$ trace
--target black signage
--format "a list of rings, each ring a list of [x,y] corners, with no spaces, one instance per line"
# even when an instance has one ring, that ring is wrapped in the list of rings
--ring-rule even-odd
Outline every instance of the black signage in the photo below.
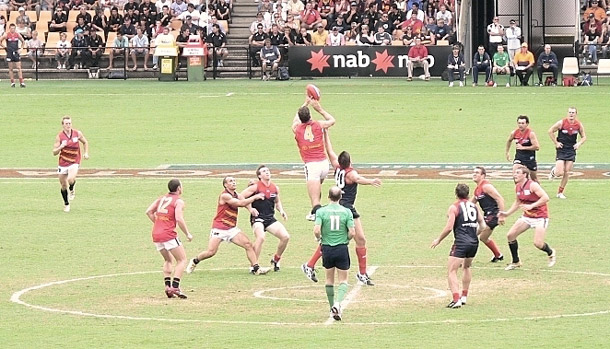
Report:
[[[412,46],[294,46],[289,48],[289,67],[291,76],[402,76],[407,77],[408,50]],[[428,46],[429,71],[432,76],[440,76],[447,66],[447,58],[451,52],[451,46]],[[414,76],[422,74],[421,68],[416,68]]]

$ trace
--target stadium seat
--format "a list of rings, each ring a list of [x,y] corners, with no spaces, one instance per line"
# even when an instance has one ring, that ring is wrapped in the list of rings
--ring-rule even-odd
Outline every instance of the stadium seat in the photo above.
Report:
[[[224,34],[229,34],[229,24],[227,20],[218,20],[218,24],[219,23],[221,27],[226,29],[226,33]]]
[[[47,32],[49,28],[48,25],[49,23],[52,19],[52,12],[50,11],[40,11],[40,15],[37,22],[36,26],[36,30],[40,33],[41,32]]]
[[[6,10],[0,10],[0,16],[2,16],[6,19],[8,19],[8,14]]]
[[[565,57],[563,61],[562,70],[562,75],[577,75],[579,74],[579,70],[578,59],[577,57]]]
[[[181,28],[183,23],[182,22],[181,20],[175,19],[170,22],[170,27],[172,31],[180,31]]]
[[[74,32],[74,28],[77,26],[77,22],[75,21],[68,21],[66,24],[66,30],[68,33],[72,33]]]
[[[76,10],[71,10],[69,13],[67,23],[68,21],[68,24],[72,23],[76,23],[76,19],[80,11]]]
[[[392,41],[391,45],[394,46],[403,46],[404,44],[402,40],[392,40]]]
[[[37,22],[38,20],[38,15],[36,11],[25,11],[25,14],[29,17],[32,22]]]
[[[596,74],[597,83],[599,86],[599,75],[610,75],[610,59],[599,59],[598,64],[598,68]]]
[[[108,32],[108,37],[106,41],[106,48],[104,52],[104,54],[109,54],[111,49],[114,44],[114,41],[117,35],[117,33],[115,32]]]
[[[57,44],[60,40],[60,32],[49,32],[48,35],[46,42],[45,49],[45,53],[47,53],[53,55],[56,53],[55,48],[56,50]]]

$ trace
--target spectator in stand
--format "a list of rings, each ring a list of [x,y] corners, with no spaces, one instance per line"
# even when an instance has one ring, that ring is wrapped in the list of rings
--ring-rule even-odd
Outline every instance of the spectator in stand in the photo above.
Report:
[[[434,2],[428,2],[428,3],[424,12],[426,18],[433,18],[435,21],[436,23],[438,10],[435,6]]]
[[[60,41],[57,42],[55,58],[58,64],[57,69],[66,69],[66,65],[70,56],[70,51],[71,45],[69,41],[67,41],[67,34],[64,32],[60,32]]]
[[[156,20],[155,25],[152,29],[152,34],[151,39],[154,40],[155,40],[158,35],[163,34],[165,28],[160,20]]]
[[[108,20],[101,9],[100,10],[99,8],[95,10],[95,14],[92,19],[91,24],[91,28],[93,31],[97,31],[105,33],[107,33],[107,22]]]
[[[392,28],[395,29],[405,20],[406,16],[406,14],[398,9],[398,5],[395,3],[393,3],[388,14],[388,18],[390,23],[392,24]]]
[[[181,57],[183,53],[183,50],[186,46],[189,40],[190,34],[191,36],[190,30],[189,28],[185,28],[180,31],[180,32],[176,39],[176,43],[178,47],[179,55]]]
[[[305,5],[305,9],[301,12],[300,16],[301,20],[301,26],[305,26],[309,30],[316,28],[318,24],[322,24],[322,19],[319,12],[313,8],[314,4],[312,2],[309,2]]]
[[[436,28],[434,32],[435,43],[439,40],[447,40],[447,42],[450,38],[451,33],[451,29],[446,23],[443,18],[438,18]]]
[[[211,33],[213,31],[213,27],[216,23],[219,27],[220,31],[224,34],[226,34],[226,29],[222,23],[218,22],[217,18],[215,16],[211,16],[210,19],[207,30],[207,33]]]
[[[327,27],[333,23],[334,21],[335,8],[335,4],[334,0],[319,0],[318,5],[319,12],[322,19],[323,20]]]
[[[27,54],[28,58],[32,61],[32,69],[36,69],[38,59],[42,57],[43,52],[44,44],[38,37],[38,32],[35,30],[31,32],[32,36],[31,39],[27,41],[27,50],[28,48]]]
[[[603,28],[603,35],[600,41],[601,47],[602,58],[605,58],[603,59],[609,58],[608,55],[608,50],[610,43],[610,33],[608,29],[608,23],[604,23]]]
[[[230,7],[228,3],[224,0],[220,0],[220,1],[216,7],[216,15],[217,19],[231,21],[230,13]]]
[[[264,46],[264,42],[268,35],[264,32],[262,23],[258,23],[257,27],[257,31],[249,37],[250,50],[250,54],[252,61],[252,67],[256,67],[260,66],[259,55],[260,49]]]
[[[423,23],[425,20],[425,15],[424,11],[420,11],[419,8],[419,3],[413,3],[412,7],[411,8],[406,14],[406,18],[412,18],[412,15],[415,14],[415,17],[420,21]]]
[[[368,46],[373,45],[375,44],[374,39],[370,34],[370,30],[368,25],[362,25],[361,28],[360,33],[356,38],[356,44],[359,46]]]
[[[428,51],[426,47],[422,45],[420,37],[416,37],[414,46],[410,47],[408,54],[409,59],[408,68],[408,76],[407,80],[412,82],[413,71],[414,67],[423,67],[424,70],[425,80],[428,81],[430,80],[429,66],[428,57]]]
[[[83,18],[85,24],[89,25],[92,21],[92,17],[90,13],[87,12],[87,6],[84,5],[79,8],[79,13],[76,18],[76,19],[78,23],[79,18]]]
[[[597,31],[597,28],[592,24],[588,26],[588,28],[584,34],[583,47],[583,54],[586,58],[586,63],[597,64],[597,46],[600,40],[600,36]]]
[[[20,23],[21,24],[24,24],[25,27],[31,28],[33,24],[31,19],[25,12],[25,8],[23,7],[19,7],[18,11],[18,15],[16,18],[15,23],[18,27]]]
[[[187,4],[182,0],[176,0],[171,4],[170,8],[170,12],[173,20],[179,17],[181,13],[187,11]]]
[[[15,32],[21,35],[25,41],[31,39],[31,29],[28,25],[27,27],[23,21],[19,23],[17,23],[16,27]]]
[[[176,46],[176,44],[174,36],[170,33],[170,29],[167,27],[161,27],[162,29],[162,33],[156,33],[155,41],[155,45],[158,46]],[[153,55],[153,70],[154,70],[158,69],[158,56]]]
[[[216,24],[212,26],[212,32],[207,36],[206,41],[208,48],[208,54],[209,60],[211,63],[214,56],[214,51],[216,54],[217,66],[221,67],[225,66],[223,61],[228,55],[228,51],[226,47],[227,41],[226,36],[220,29],[220,25]]]
[[[329,34],[327,39],[326,42],[326,46],[344,46],[345,44],[345,36],[339,31],[339,27],[335,26],[334,26]]]
[[[529,79],[533,72],[533,67],[535,64],[534,56],[528,49],[528,44],[524,42],[521,45],[521,50],[515,56],[513,61],[515,66],[516,74],[520,81],[522,86],[529,86]]]
[[[394,29],[394,25],[390,22],[389,18],[388,13],[382,13],[380,19],[376,22],[374,27],[376,33],[380,31],[377,29],[381,26],[384,30],[384,32],[389,34],[393,33]]]
[[[331,28],[337,27],[339,32],[340,33],[344,34],[348,29],[348,25],[347,24],[344,20],[343,16],[337,16],[334,22],[332,23],[331,24],[330,28],[333,29]]]
[[[133,64],[132,71],[137,71],[137,56],[144,56],[144,64],[143,68],[145,72],[148,70],[149,43],[148,37],[144,34],[142,28],[138,28],[136,31],[136,35],[131,40],[131,48],[130,52]]]
[[[450,25],[448,26],[453,26],[453,16],[452,12],[448,10],[446,5],[445,4],[441,4],[439,10],[436,14],[436,19],[443,19],[445,24]]]
[[[49,25],[49,31],[54,32],[66,32],[67,18],[66,12],[65,14],[61,6],[57,6],[54,13],[52,17],[52,19]]]
[[[73,33],[76,33],[77,30],[79,30],[83,31],[84,35],[88,36],[89,35],[90,27],[89,25],[85,23],[85,19],[83,17],[79,17],[77,20],[77,24],[73,29]]]
[[[300,27],[296,21],[294,20],[294,16],[290,14],[288,14],[287,17],[284,27],[287,27],[291,29],[295,35],[300,32]]]
[[[118,32],[124,20],[122,15],[118,13],[118,8],[114,6],[111,10],[110,15],[108,19],[108,30],[111,32]]]
[[[406,27],[406,30],[402,37],[403,45],[408,46],[414,46],[415,44],[415,37],[417,37],[413,34],[412,29],[411,27]]]
[[[288,52],[287,48],[291,47],[296,45],[296,36],[292,31],[291,29],[286,27],[285,29],[284,27],[282,38],[281,47],[283,47],[286,49],[281,53],[284,55]]]
[[[141,1],[138,7],[139,11],[139,14],[143,14],[144,13],[144,9],[148,8],[149,10],[150,11],[155,13],[157,12],[155,4],[149,0],[144,0],[142,1]]]
[[[387,45],[391,45],[392,39],[392,35],[386,32],[385,31],[383,26],[378,26],[377,31],[374,35],[374,41],[376,45],[382,45],[386,46]]]
[[[139,12],[139,5],[133,0],[128,0],[123,6],[123,13],[126,13],[130,10],[138,10]]]
[[[88,47],[89,47],[88,38],[84,34],[83,30],[80,29],[75,32],[75,35],[71,42],[71,51],[68,64],[68,69],[78,68],[85,65],[90,59],[88,56],[89,52]],[[80,58],[80,63],[76,64],[76,58]]]
[[[585,11],[583,15],[583,19],[585,23],[586,22],[588,21],[591,14],[595,17],[596,21],[600,22],[604,22],[606,20],[607,16],[605,9],[599,6],[599,4],[597,0],[593,0],[590,5]]]
[[[85,9],[88,10],[94,10],[97,8],[99,8],[98,0],[84,0],[83,2],[83,6],[85,6]],[[40,0],[43,1],[45,0]]]
[[[279,30],[283,32],[285,24],[285,22],[282,18],[280,13],[273,13],[272,16],[272,26],[275,25],[277,25]]]
[[[510,87],[510,80],[511,76],[510,66],[512,61],[509,56],[508,53],[504,52],[504,48],[502,44],[499,44],[496,52],[493,57],[493,72],[496,76],[493,87],[497,87],[498,75],[505,75],[507,80],[506,87]]]
[[[187,10],[181,13],[179,17],[178,18],[184,23],[186,23],[187,19],[187,17],[191,17],[192,22],[194,23],[198,23],[200,18],[201,14],[200,12],[196,10],[194,4],[190,3],[187,6]],[[193,33],[192,31],[191,29],[191,33]]]
[[[377,6],[375,2],[371,2],[368,7],[367,11],[363,14],[363,18],[368,18],[369,21],[368,24],[372,31],[373,29],[374,31],[375,24],[379,18],[379,13],[376,8]]]
[[[95,31],[91,31],[89,37],[88,44],[89,42],[89,54],[88,54],[90,61],[86,64],[90,67],[99,67],[99,61],[104,51],[104,41],[102,37]]]
[[[126,16],[122,25],[120,26],[119,31],[121,33],[128,39],[126,40],[130,40],[137,34],[135,26],[132,23],[131,17]]]
[[[301,20],[300,16],[301,12],[305,9],[303,2],[299,0],[289,0],[287,3],[286,7],[287,11],[288,14],[293,16],[295,20]]]
[[[167,6],[169,10],[170,5],[171,7],[172,1],[170,0],[158,0],[155,2],[155,6],[157,10],[157,14],[161,14],[163,11],[163,7]]]
[[[328,31],[325,30],[323,24],[319,23],[317,27],[317,30],[313,33],[311,37],[312,41],[311,41],[313,46],[323,46],[325,45],[329,35]]]
[[[344,17],[348,16],[351,11],[351,7],[350,2],[349,0],[337,0],[339,1],[335,1],[335,6],[334,17],[340,16],[344,16]]]
[[[167,6],[163,6],[163,7],[160,13],[159,12],[156,19],[160,20],[163,27],[167,27],[170,25],[172,18],[171,11],[170,13],[170,8]],[[109,20],[113,17],[111,12],[111,16]]]
[[[348,14],[344,15],[345,19],[345,22],[350,25],[352,24],[350,23],[356,23],[360,26],[361,25],[362,17],[361,13],[358,10],[358,4],[354,1],[352,1],[350,5],[350,10]],[[336,12],[335,15],[336,17]]]
[[[492,23],[487,26],[487,32],[489,36],[489,48],[488,50],[490,55],[493,55],[496,51],[497,45],[502,43],[502,39],[504,35],[504,27],[500,23],[499,17],[495,16]]]
[[[539,86],[543,86],[542,77],[543,72],[553,72],[553,80],[552,85],[555,86],[557,82],[558,72],[558,59],[555,53],[551,49],[551,45],[547,44],[544,46],[544,50],[539,56],[537,62],[537,71]]]
[[[479,72],[485,72],[485,83],[489,82],[491,78],[491,69],[492,71],[491,65],[492,65],[490,56],[485,50],[484,45],[479,45],[477,51],[474,55],[472,63],[473,87],[476,87],[478,83],[478,78]]]
[[[121,56],[125,55],[125,49],[129,47],[129,41],[127,37],[125,37],[121,31],[117,31],[117,36],[112,44],[109,57],[109,64],[108,69],[113,69],[113,61],[115,56]]]
[[[257,9],[258,12],[262,12],[264,15],[268,13],[272,13],[273,11],[273,2],[272,4],[270,0],[261,0],[263,1],[259,2]]]
[[[283,40],[283,33],[280,32],[280,27],[276,24],[272,24],[271,29],[271,30],[268,35],[268,36],[271,41],[271,45],[280,47],[279,46]]]
[[[344,34],[345,36],[346,44],[356,44],[356,39],[360,33],[360,29],[357,23],[353,21],[350,30],[348,31]]]
[[[423,22],[417,18],[417,14],[416,13],[412,13],[408,20],[407,20],[402,23],[401,23],[400,27],[405,31],[406,27],[411,27],[412,33],[415,34],[419,34],[423,31],[424,26]]]
[[[188,28],[189,30],[190,35],[199,35],[199,30],[200,28],[194,24],[193,23],[192,17],[189,15],[188,14],[185,18],[184,24],[181,27],[181,31],[183,31]]]
[[[270,38],[266,38],[264,41],[264,46],[260,49],[261,71],[261,78],[264,82],[270,79],[270,77],[277,77],[277,72],[279,64],[281,60],[281,54],[277,46],[271,44]],[[267,73],[269,68],[271,70],[271,74]]]
[[[311,34],[309,34],[306,28],[302,27],[299,32],[295,37],[295,45],[298,46],[311,46],[312,44],[312,39]]]
[[[459,77],[459,86],[462,87],[464,86],[465,69],[465,63],[464,58],[460,50],[459,45],[453,45],[452,49],[452,53],[449,54],[447,61],[447,66],[449,82],[449,87],[453,87],[454,83],[454,73],[458,73]]]
[[[253,34],[257,33],[259,24],[260,25],[262,25],[263,31],[264,33],[268,32],[269,28],[266,27],[266,23],[264,19],[264,16],[262,12],[258,12],[260,13],[257,13],[256,20],[251,23],[250,28],[250,32]]]
[[[517,25],[516,20],[511,19],[509,23],[511,23],[509,27],[505,29],[505,34],[507,42],[507,49],[511,60],[514,59],[514,56],[520,48],[521,42],[521,34],[522,36],[521,30]]]

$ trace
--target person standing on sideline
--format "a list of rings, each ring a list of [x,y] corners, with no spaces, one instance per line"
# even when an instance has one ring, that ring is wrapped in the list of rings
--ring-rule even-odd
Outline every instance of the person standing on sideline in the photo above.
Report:
[[[189,231],[184,218],[183,212],[185,205],[184,201],[180,197],[184,191],[180,180],[176,179],[171,179],[168,183],[169,193],[158,198],[150,205],[146,211],[148,218],[153,222],[152,237],[157,249],[164,258],[163,270],[165,287],[165,293],[168,298],[176,297],[186,299],[187,297],[180,289],[180,281],[187,262],[184,248],[176,233],[176,226],[178,226],[186,236],[189,242],[194,238]],[[172,268],[174,258],[176,262],[175,268]]]
[[[499,211],[499,218],[506,218],[519,209],[523,210],[523,215],[518,219],[510,229],[507,235],[509,247],[512,257],[512,261],[504,270],[513,270],[522,266],[518,253],[518,244],[517,237],[522,233],[531,228],[535,229],[534,238],[534,245],[539,249],[547,253],[549,260],[548,267],[553,267],[556,262],[556,251],[545,242],[545,236],[549,221],[549,217],[547,205],[549,198],[547,194],[539,184],[529,178],[529,170],[524,166],[519,166],[513,172],[513,176],[515,183],[516,198],[509,211]]]
[[[536,134],[529,127],[529,118],[525,115],[519,115],[517,119],[518,128],[511,132],[506,143],[506,158],[510,163],[511,159],[509,153],[512,142],[515,141],[515,146],[516,150],[515,157],[513,161],[513,172],[520,165],[524,165],[529,169],[531,178],[532,180],[537,182],[537,169],[536,154],[535,152],[539,150],[539,145]]]
[[[584,126],[577,118],[577,109],[574,107],[570,107],[566,118],[558,121],[549,129],[548,133],[556,148],[556,163],[549,173],[549,180],[556,178],[562,178],[556,197],[562,199],[567,199],[563,192],[568,181],[569,174],[573,167],[575,160],[577,151],[587,139],[585,132]],[[580,141],[577,142],[578,135],[580,135]],[[557,136],[555,138],[555,132],[557,132]]]
[[[9,30],[0,37],[0,47],[5,49],[6,53],[6,60],[8,64],[9,72],[9,76],[11,83],[11,87],[15,88],[14,74],[13,70],[18,69],[18,76],[21,88],[25,88],[26,86],[24,82],[21,65],[21,60],[19,52],[21,47],[25,47],[25,42],[21,34],[17,33],[15,24],[11,23],[9,26]],[[21,46],[18,44],[21,43]]]
[[[505,259],[495,243],[490,237],[495,227],[501,224],[502,226],[505,222],[504,218],[498,218],[499,211],[504,211],[504,199],[494,186],[486,179],[486,169],[483,167],[475,167],[473,174],[473,181],[478,185],[475,189],[474,194],[471,200],[474,204],[479,203],[486,225],[480,232],[479,239],[493,252],[494,256],[491,260],[492,264]]]
[[[269,268],[260,267],[253,247],[247,236],[237,227],[238,207],[245,207],[257,200],[261,200],[265,198],[264,193],[259,193],[245,199],[236,192],[236,180],[232,177],[228,176],[223,179],[223,185],[224,189],[220,195],[217,202],[217,212],[212,225],[207,250],[200,253],[194,258],[190,260],[186,268],[187,275],[192,273],[200,261],[213,257],[217,252],[221,242],[231,242],[245,249],[247,257],[251,264],[250,271],[253,275],[259,275],[266,274],[269,270]]]
[[[271,180],[271,173],[268,167],[264,165],[260,165],[256,171],[257,176],[259,180],[249,185],[241,194],[244,197],[250,197],[259,193],[264,195],[264,199],[260,200],[255,200],[248,208],[251,214],[250,221],[255,237],[253,246],[257,259],[260,259],[261,249],[265,239],[265,230],[279,239],[279,241],[276,252],[270,262],[276,272],[280,270],[280,259],[286,248],[289,241],[290,237],[284,225],[275,219],[274,214],[276,209],[285,221],[288,217],[284,209],[280,197],[280,190]]]
[[[508,53],[510,57],[511,62],[514,58],[515,54],[519,51],[521,43],[521,35],[522,37],[521,29],[517,25],[516,20],[511,19],[509,23],[511,23],[509,27],[505,29],[505,34],[507,41],[507,47]]]
[[[500,18],[497,16],[495,16],[492,23],[487,26],[487,32],[489,36],[488,52],[491,57],[496,51],[498,45],[502,44],[502,39],[505,34],[504,31],[504,27],[500,23]]]
[[[307,97],[306,101],[299,109],[293,120],[292,128],[301,157],[305,164],[304,168],[308,194],[311,202],[312,208],[310,213],[306,217],[307,220],[314,221],[316,211],[320,206],[321,190],[321,186],[329,171],[329,165],[326,153],[325,154],[323,135],[324,131],[336,123],[333,116],[324,110],[318,101]],[[319,121],[312,119],[309,107],[310,104],[324,119]]]
[[[359,281],[368,286],[374,286],[373,282],[367,274],[367,254],[366,239],[360,218],[360,214],[356,210],[354,205],[357,194],[358,184],[367,185],[371,185],[377,187],[381,186],[381,180],[377,178],[372,179],[368,179],[362,176],[353,168],[350,154],[345,151],[341,152],[338,157],[334,151],[327,131],[324,136],[326,151],[332,165],[335,169],[334,175],[336,186],[342,190],[342,195],[339,204],[349,209],[352,213],[355,225],[355,241],[356,245],[355,249],[358,260],[359,267],[359,271],[356,275]],[[322,255],[321,245],[320,244],[308,262],[302,265],[302,270],[310,280],[317,282],[314,267],[316,263]]]
[[[326,284],[325,288],[330,307],[330,316],[339,322],[342,318],[341,303],[346,295],[348,287],[348,273],[350,266],[350,259],[348,249],[349,240],[353,238],[355,234],[353,215],[349,209],[338,204],[342,196],[340,187],[334,186],[329,189],[328,197],[330,201],[328,205],[321,207],[316,214],[315,224],[313,230],[315,238],[320,241],[322,247],[323,257],[323,265],[326,270]],[[335,297],[335,270],[339,284],[336,300]]]
[[[64,203],[64,212],[70,212],[70,201],[74,200],[75,196],[75,183],[79,168],[81,159],[80,142],[84,147],[83,159],[89,159],[89,144],[82,132],[72,128],[72,124],[71,117],[66,115],[62,119],[62,125],[63,129],[56,137],[52,152],[54,156],[59,155],[58,176],[61,187],[61,193]]]
[[[451,248],[448,260],[448,281],[449,287],[452,293],[452,300],[447,306],[447,308],[459,308],[467,302],[468,291],[472,278],[471,266],[478,249],[478,242],[477,231],[486,226],[474,203],[468,200],[469,192],[469,186],[460,182],[455,189],[455,194],[458,200],[449,207],[447,215],[448,217],[446,224],[439,237],[432,242],[431,247],[433,249],[440,244],[443,239],[453,230],[454,234],[454,243]],[[462,292],[460,297],[457,272],[460,266],[463,266],[462,287]]]

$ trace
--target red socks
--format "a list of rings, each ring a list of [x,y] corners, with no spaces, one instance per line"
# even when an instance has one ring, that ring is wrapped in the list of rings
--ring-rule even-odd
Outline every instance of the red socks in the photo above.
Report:
[[[357,247],[355,248],[358,260],[359,268],[359,273],[362,274],[366,274],[367,267],[366,256],[367,252],[367,248],[365,247]]]
[[[310,259],[307,264],[308,267],[313,268],[315,267],[315,265],[322,255],[321,249],[321,245],[318,245],[318,246],[314,253]]]
[[[563,192],[565,188],[560,186],[559,186],[558,190],[558,194],[563,193]]]
[[[273,259],[275,262],[279,262],[281,258],[281,256],[279,256],[276,254],[274,254]]]
[[[501,255],[501,254],[497,246],[493,240],[492,239],[488,239],[488,241],[484,243],[494,254],[495,257],[500,257]]]

